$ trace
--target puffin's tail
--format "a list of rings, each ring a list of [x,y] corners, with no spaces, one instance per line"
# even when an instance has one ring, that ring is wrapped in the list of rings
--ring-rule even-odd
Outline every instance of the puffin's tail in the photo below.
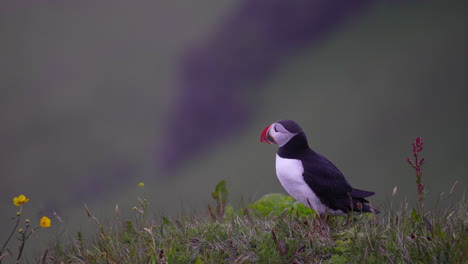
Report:
[[[351,196],[354,198],[365,198],[371,196],[375,194],[374,192],[362,190],[354,188],[352,188]]]

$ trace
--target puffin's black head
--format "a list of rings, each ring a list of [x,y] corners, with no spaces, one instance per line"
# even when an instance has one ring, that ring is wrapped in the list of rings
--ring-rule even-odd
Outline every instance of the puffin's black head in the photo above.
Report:
[[[276,144],[280,147],[284,146],[286,143],[296,135],[303,132],[302,128],[295,122],[291,120],[279,120],[264,129],[260,137],[260,141],[264,143],[272,144]]]

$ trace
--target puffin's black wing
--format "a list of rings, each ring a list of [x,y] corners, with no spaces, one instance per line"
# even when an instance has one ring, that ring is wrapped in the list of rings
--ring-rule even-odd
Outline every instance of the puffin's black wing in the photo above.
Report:
[[[283,158],[301,160],[304,169],[303,176],[305,181],[324,205],[333,210],[340,210],[344,212],[351,210],[366,212],[370,212],[374,209],[367,204],[369,202],[364,198],[372,195],[372,192],[352,188],[343,175],[329,160],[314,151],[308,147],[307,140],[304,132],[299,132],[285,145],[279,148],[277,154]]]
[[[351,199],[358,198],[361,196],[359,190],[352,188],[338,168],[334,165],[326,158],[314,152],[310,152],[301,158],[304,168],[303,176],[305,181],[314,192],[323,204],[334,210],[342,210],[344,213],[351,209]],[[353,194],[354,190],[356,190],[357,198]],[[367,192],[361,197],[366,197]],[[363,198],[361,202],[367,202]]]

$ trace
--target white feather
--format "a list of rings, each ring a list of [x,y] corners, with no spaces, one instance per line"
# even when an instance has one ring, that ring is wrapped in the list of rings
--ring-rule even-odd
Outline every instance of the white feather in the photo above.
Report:
[[[283,158],[276,154],[276,170],[277,176],[281,184],[288,193],[295,199],[303,204],[308,207],[312,207],[317,213],[322,214],[328,213],[338,215],[344,215],[341,210],[334,210],[330,209],[321,202],[317,196],[304,180],[303,175],[304,169],[301,160]]]

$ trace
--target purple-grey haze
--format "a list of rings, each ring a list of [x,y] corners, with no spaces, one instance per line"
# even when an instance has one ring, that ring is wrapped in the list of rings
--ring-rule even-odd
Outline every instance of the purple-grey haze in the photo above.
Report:
[[[311,47],[354,16],[369,7],[373,1],[369,0],[324,0],[306,1],[262,0],[257,1],[245,0],[221,26],[203,43],[187,52],[180,63],[180,83],[177,102],[173,103],[171,113],[168,119],[168,129],[160,152],[161,164],[164,174],[184,165],[184,161],[188,160],[205,149],[227,137],[232,136],[232,132],[240,129],[248,122],[250,117],[255,115],[254,107],[247,96],[248,92],[256,88],[255,84],[265,81],[288,57],[306,46]]]

